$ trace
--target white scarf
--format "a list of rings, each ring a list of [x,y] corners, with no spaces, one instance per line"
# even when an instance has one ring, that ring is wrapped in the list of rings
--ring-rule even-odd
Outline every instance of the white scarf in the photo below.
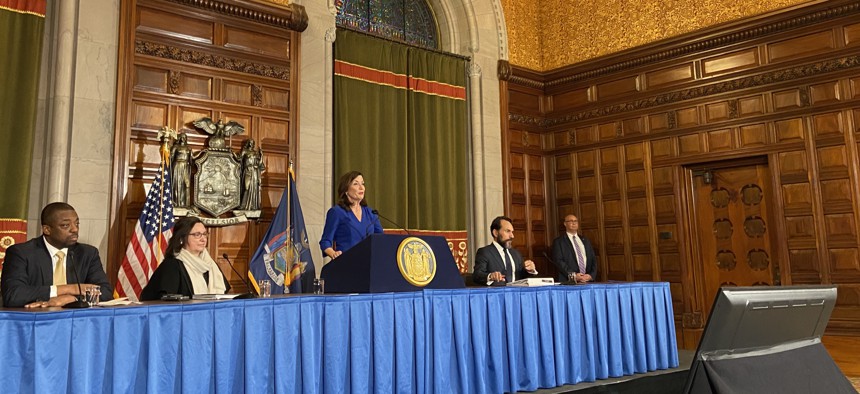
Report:
[[[223,275],[217,265],[205,248],[198,256],[192,253],[183,247],[176,256],[184,265],[189,274],[192,284],[194,294],[224,294],[226,291]],[[209,281],[208,285],[202,275],[207,272],[209,273]]]

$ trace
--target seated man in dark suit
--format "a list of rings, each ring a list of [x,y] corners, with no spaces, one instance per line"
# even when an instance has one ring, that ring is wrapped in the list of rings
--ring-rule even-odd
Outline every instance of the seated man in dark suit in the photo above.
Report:
[[[578,219],[575,215],[570,214],[566,216],[564,221],[565,233],[554,239],[552,246],[552,256],[553,262],[559,270],[558,281],[565,282],[570,280],[570,275],[573,275],[573,279],[578,283],[584,283],[594,281],[597,273],[597,263],[594,250],[589,240],[578,233],[579,226]]]
[[[0,283],[5,307],[38,307],[61,306],[74,301],[80,293],[77,279],[81,280],[80,288],[84,291],[95,286],[101,287],[101,300],[112,300],[112,290],[105,273],[96,248],[92,246],[78,243],[79,219],[73,207],[65,203],[50,203],[42,210],[41,217],[42,235],[24,243],[11,246],[7,251]]]
[[[481,248],[476,253],[473,277],[474,283],[490,285],[497,283],[506,283],[525,278],[529,275],[538,275],[534,263],[530,260],[525,260],[517,250],[511,248],[511,243],[514,238],[512,221],[509,217],[501,216],[494,219],[491,225],[491,233],[494,240],[491,244]]]

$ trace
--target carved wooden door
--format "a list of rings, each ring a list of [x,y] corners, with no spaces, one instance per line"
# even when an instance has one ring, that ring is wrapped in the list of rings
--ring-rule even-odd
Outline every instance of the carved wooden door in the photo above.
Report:
[[[722,286],[774,285],[774,280],[778,281],[778,267],[772,253],[771,242],[774,232],[769,219],[767,205],[770,200],[770,174],[766,164],[753,164],[747,166],[706,170],[694,178],[696,219],[700,244],[701,280],[695,282],[705,284],[703,291],[704,316],[708,316],[717,290]]]

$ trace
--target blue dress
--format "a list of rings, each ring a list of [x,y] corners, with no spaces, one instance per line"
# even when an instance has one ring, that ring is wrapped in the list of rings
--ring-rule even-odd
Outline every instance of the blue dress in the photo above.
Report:
[[[365,206],[362,207],[362,217],[360,222],[357,218],[351,211],[336,205],[328,210],[320,244],[321,250],[324,252],[327,248],[332,247],[337,251],[345,252],[373,233],[383,233],[383,229],[378,217],[372,213],[372,208]]]

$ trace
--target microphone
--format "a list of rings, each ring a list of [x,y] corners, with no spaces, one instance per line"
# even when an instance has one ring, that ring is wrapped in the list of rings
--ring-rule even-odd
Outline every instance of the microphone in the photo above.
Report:
[[[379,214],[378,210],[374,209],[371,212],[375,215],[384,219],[388,222],[399,228],[404,231],[407,235],[411,236],[412,234],[404,227],[390,219],[380,214]]]
[[[85,300],[86,296],[84,292],[82,291],[81,282],[76,269],[73,264],[73,253],[70,247],[67,256],[67,262],[68,266],[72,268],[73,273],[77,282],[77,286],[80,294],[76,296],[76,300],[63,305],[63,308],[75,309],[88,308],[90,307],[89,303]]]
[[[543,256],[551,263],[556,267],[559,267],[559,264],[556,264],[555,260],[553,259],[548,255],[547,255],[546,251],[543,251]],[[566,285],[574,285],[579,284],[574,280],[575,281],[570,281],[568,276],[568,280],[560,282],[561,284]],[[565,274],[567,274],[566,271]]]
[[[242,280],[249,292],[234,297],[234,299],[243,299],[258,298],[258,294],[254,294],[251,290],[252,289],[246,277],[242,275],[236,270],[231,261],[226,253],[223,253],[222,256],[228,263],[233,272],[237,274]]]

